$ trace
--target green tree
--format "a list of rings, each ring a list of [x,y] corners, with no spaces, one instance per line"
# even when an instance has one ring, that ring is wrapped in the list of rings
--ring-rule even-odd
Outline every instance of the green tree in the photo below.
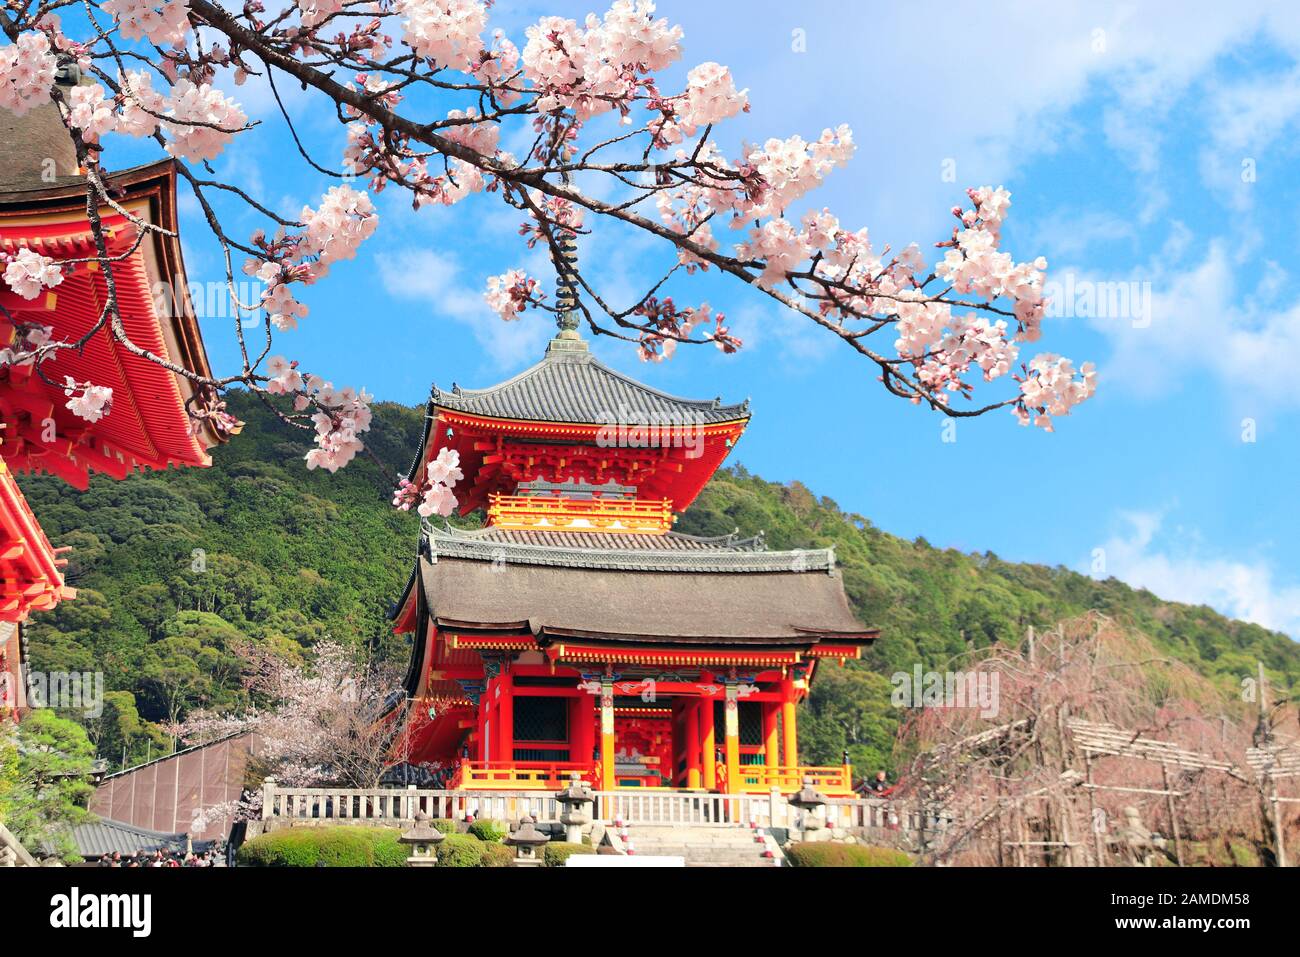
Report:
[[[61,718],[49,710],[39,709],[30,713],[11,734],[9,745],[0,745],[0,818],[29,850],[47,848],[69,859],[76,857],[69,828],[87,818],[86,803],[93,789],[90,781],[94,751],[84,729],[76,722]]]

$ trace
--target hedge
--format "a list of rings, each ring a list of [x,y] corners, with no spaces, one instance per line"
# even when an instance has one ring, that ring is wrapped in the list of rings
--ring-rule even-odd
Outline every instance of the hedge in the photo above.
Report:
[[[482,862],[486,845],[477,838],[469,834],[453,834],[447,836],[437,846],[437,859],[439,867],[478,867]]]
[[[543,864],[547,867],[565,867],[568,857],[576,854],[592,854],[596,853],[594,848],[589,845],[574,843],[552,841],[542,847]]]
[[[903,852],[885,848],[852,844],[824,843],[805,843],[794,843],[785,852],[792,867],[905,867],[911,864],[910,858]]]
[[[237,863],[242,866],[259,867],[400,867],[406,865],[407,849],[398,842],[399,833],[395,829],[348,826],[318,828],[289,828],[256,837],[241,846],[237,855]]]
[[[501,843],[484,843],[482,847],[483,853],[480,866],[487,867],[513,867],[515,855],[511,848]]]
[[[468,832],[483,842],[499,842],[509,833],[506,825],[502,822],[489,819],[475,820],[468,828]]]

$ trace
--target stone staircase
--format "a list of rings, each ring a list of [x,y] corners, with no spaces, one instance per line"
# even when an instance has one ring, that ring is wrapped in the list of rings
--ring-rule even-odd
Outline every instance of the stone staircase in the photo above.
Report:
[[[780,866],[779,853],[770,836],[763,842],[763,831],[734,825],[676,824],[628,824],[618,833],[626,833],[625,842],[630,842],[633,854],[639,856],[680,856],[688,867],[767,867]],[[764,851],[771,849],[779,856],[772,858],[764,858]]]

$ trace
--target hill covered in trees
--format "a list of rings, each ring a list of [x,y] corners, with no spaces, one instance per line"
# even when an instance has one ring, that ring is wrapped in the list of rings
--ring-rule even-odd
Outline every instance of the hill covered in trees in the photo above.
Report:
[[[103,671],[108,692],[103,715],[84,721],[99,753],[114,766],[136,762],[172,747],[164,725],[194,707],[237,708],[246,702],[232,645],[251,639],[292,656],[325,635],[404,660],[406,643],[390,633],[385,615],[409,575],[418,529],[417,516],[390,507],[391,483],[372,460],[361,458],[335,476],[304,469],[305,434],[280,422],[255,399],[237,394],[232,410],[249,424],[242,434],[215,452],[213,469],[141,475],[119,483],[98,477],[84,493],[48,477],[23,477],[21,485],[54,544],[71,546],[69,577],[80,597],[36,618],[31,627],[33,669]],[[991,553],[967,554],[897,538],[796,483],[782,487],[735,467],[721,472],[679,522],[679,531],[703,535],[764,532],[773,549],[835,546],[848,594],[862,621],[883,628],[883,638],[864,662],[821,669],[809,713],[800,724],[804,761],[838,763],[845,748],[862,771],[887,764],[900,716],[889,702],[893,671],[960,669],[964,654],[995,642],[1020,642],[1029,626],[1044,628],[1093,608],[1146,632],[1163,654],[1184,661],[1231,694],[1262,660],[1274,681],[1291,688],[1300,678],[1300,646],[1283,635],[1224,617],[1210,609],[1166,602],[1115,580],[1097,581],[1064,568],[1006,562]],[[381,402],[367,444],[392,474],[404,474],[422,432],[421,410]]]

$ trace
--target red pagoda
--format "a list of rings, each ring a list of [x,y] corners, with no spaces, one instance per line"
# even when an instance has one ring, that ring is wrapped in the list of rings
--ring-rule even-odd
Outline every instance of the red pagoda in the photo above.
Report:
[[[576,313],[568,309],[541,362],[496,387],[432,392],[427,408],[427,428],[409,479],[419,487],[432,460],[444,449],[457,450],[464,476],[454,488],[462,515],[483,508],[487,524],[469,531],[424,521],[415,568],[394,612],[395,630],[413,637],[404,722],[394,760],[443,768],[448,786],[465,789],[556,790],[575,772],[598,789],[655,787],[739,793],[798,790],[806,777],[827,794],[849,794],[852,771],[846,766],[811,768],[799,764],[796,712],[822,662],[856,658],[878,635],[854,619],[831,550],[766,551],[761,538],[704,538],[673,532],[675,517],[690,505],[739,439],[749,421],[748,406],[676,398],[637,382],[598,362],[576,331]],[[572,306],[572,291],[560,286],[560,303]]]
[[[62,282],[33,299],[22,298],[0,280],[0,349],[15,347],[33,329],[48,329],[50,340],[84,342],[81,348],[61,350],[43,363],[0,362],[0,623],[17,626],[33,611],[46,610],[76,593],[64,583],[62,569],[66,562],[51,545],[16,484],[11,471],[33,471],[57,476],[83,490],[94,472],[120,479],[136,470],[210,465],[207,448],[223,439],[208,422],[196,431],[186,408],[194,393],[188,379],[131,352],[112,336],[107,324],[90,335],[107,301],[104,277],[97,262],[64,266]],[[161,227],[137,242],[137,225],[109,204],[98,210],[107,235],[122,324],[131,342],[160,358],[206,376],[207,359],[190,301],[181,253],[176,206],[176,169],[171,159],[104,176],[115,205],[140,221]],[[0,251],[11,256],[27,248],[58,261],[95,258],[96,250],[86,208],[86,182],[79,170],[72,142],[52,102],[20,117],[0,110]],[[0,631],[0,716],[21,706],[21,627]],[[93,423],[68,409],[63,385],[67,378],[113,389],[109,411]]]

